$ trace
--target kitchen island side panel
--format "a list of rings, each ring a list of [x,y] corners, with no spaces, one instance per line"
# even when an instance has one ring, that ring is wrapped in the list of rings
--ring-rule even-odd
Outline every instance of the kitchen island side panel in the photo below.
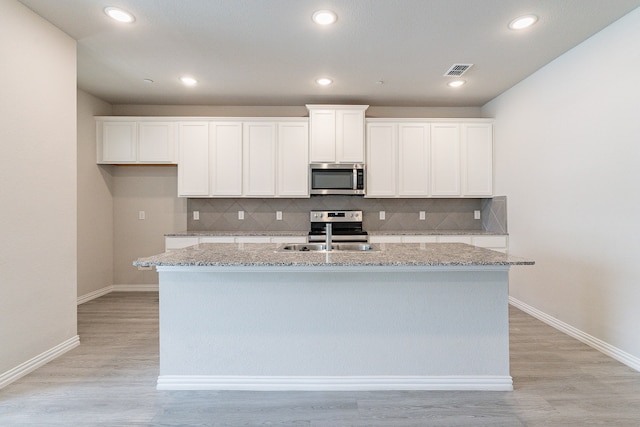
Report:
[[[508,298],[508,269],[482,271],[342,272],[249,272],[160,272],[160,378],[177,376],[320,377],[394,376],[477,377],[509,377]]]

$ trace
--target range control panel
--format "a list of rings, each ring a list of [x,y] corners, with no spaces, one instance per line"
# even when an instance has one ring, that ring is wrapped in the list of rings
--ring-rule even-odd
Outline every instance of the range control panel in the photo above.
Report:
[[[362,211],[350,210],[343,210],[341,211],[310,211],[310,222],[362,222]]]

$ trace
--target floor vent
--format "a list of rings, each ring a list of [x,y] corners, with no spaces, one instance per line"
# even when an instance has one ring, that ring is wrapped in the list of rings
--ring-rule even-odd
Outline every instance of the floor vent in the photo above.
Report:
[[[455,64],[450,67],[450,68],[444,75],[444,76],[449,77],[459,77],[463,75],[467,70],[473,66],[473,64]]]

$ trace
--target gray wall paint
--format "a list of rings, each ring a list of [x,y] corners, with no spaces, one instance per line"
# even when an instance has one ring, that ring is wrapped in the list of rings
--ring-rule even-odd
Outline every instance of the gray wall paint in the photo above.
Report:
[[[131,263],[137,258],[164,252],[164,234],[186,230],[186,198],[177,198],[177,168],[173,166],[109,166],[113,179],[114,262],[114,284],[119,285],[154,284],[158,283],[157,273],[153,271],[140,271]],[[145,211],[145,220],[138,220],[138,211]]]
[[[304,105],[296,106],[199,106],[177,105],[113,105],[113,114],[120,116],[180,116],[229,117],[308,117],[308,111]],[[466,118],[483,117],[480,107],[394,107],[372,106],[367,109],[366,117],[415,118]]]
[[[640,234],[638,184],[640,180],[640,127],[637,122],[640,109],[640,79],[612,75],[612,64],[619,70],[640,70],[638,43],[640,39],[640,8],[632,12],[552,62],[484,107],[484,115],[495,116],[495,190],[509,198],[510,252],[536,260],[535,267],[511,270],[510,292],[512,296],[635,357],[640,359],[640,271],[637,260],[640,253]]]
[[[80,297],[113,285],[114,230],[113,223],[113,180],[109,166],[96,166],[96,130],[94,115],[111,115],[111,105],[85,92],[79,90],[77,95],[78,121],[78,187],[77,191],[78,205],[78,284],[77,295]]]
[[[76,195],[76,41],[16,1],[0,1],[0,121],[2,154],[0,158],[0,341],[0,375],[59,345],[76,337],[77,200]]]

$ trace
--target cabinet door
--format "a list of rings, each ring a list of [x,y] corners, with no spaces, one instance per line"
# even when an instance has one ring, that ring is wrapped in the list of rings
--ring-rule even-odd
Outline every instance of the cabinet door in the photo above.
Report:
[[[137,122],[126,121],[128,122],[102,122],[102,156],[101,163],[136,163],[137,129]]]
[[[430,137],[430,125],[425,123],[400,123],[398,129],[398,196],[421,197],[426,197],[429,193],[429,159]]]
[[[208,126],[208,122],[181,122],[179,125],[179,138],[178,189],[179,196],[207,196],[209,192],[209,179],[208,175],[209,169],[209,158],[208,149],[209,143]]]
[[[336,161],[339,163],[360,163],[364,162],[364,111],[360,110],[336,110]]]
[[[244,152],[243,173],[243,192],[245,196],[275,196],[276,156],[276,123],[254,122],[255,123],[248,122],[243,124],[243,148]]]
[[[369,123],[367,126],[367,168],[366,197],[393,197],[397,195],[396,182],[396,156],[397,148],[396,143],[397,125],[390,123]]]
[[[277,191],[278,196],[303,197],[309,197],[309,181],[308,130],[308,124],[301,122],[291,122],[289,123],[278,123],[278,143],[277,147],[278,157]]]
[[[317,110],[310,110],[310,160],[312,163],[319,162],[336,162],[336,152],[335,148],[336,142],[336,117],[335,110],[326,109],[328,110],[319,109]]]
[[[432,196],[460,196],[461,192],[460,183],[460,125],[456,123],[433,123],[431,126],[431,160],[430,168],[431,172],[431,192]]]
[[[209,170],[210,182],[210,195],[215,196],[242,196],[243,153],[242,128],[242,122],[210,122],[209,125],[210,172]]]
[[[138,163],[175,163],[174,149],[175,139],[175,122],[138,122]]]
[[[461,149],[462,157],[462,192],[464,196],[492,196],[492,191],[493,173],[492,169],[493,159],[493,145],[492,124],[486,123],[466,123],[462,125],[462,145]]]

